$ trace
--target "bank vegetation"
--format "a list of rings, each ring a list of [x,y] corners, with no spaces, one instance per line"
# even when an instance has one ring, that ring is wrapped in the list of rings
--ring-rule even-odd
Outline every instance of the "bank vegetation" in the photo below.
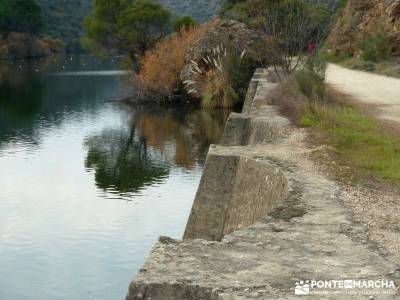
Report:
[[[326,36],[331,22],[331,12],[327,6],[302,0],[274,1],[269,2],[258,0],[236,1],[223,9],[219,18],[204,24],[196,24],[182,17],[180,25],[166,8],[147,0],[137,0],[131,4],[117,1],[119,6],[114,6],[114,11],[106,10],[106,3],[99,0],[95,3],[94,14],[86,20],[86,35],[82,42],[88,48],[96,51],[125,53],[129,56],[137,73],[132,81],[137,87],[136,101],[144,102],[171,103],[184,101],[211,108],[240,106],[243,102],[249,82],[256,68],[261,67],[273,67],[284,71],[286,76],[292,73],[304,63],[306,57],[317,49]],[[141,35],[137,32],[148,32],[152,34]]]
[[[40,35],[45,25],[42,14],[41,8],[36,4],[34,0],[2,0],[0,3],[0,59],[15,59],[47,56],[54,53],[60,52],[64,50],[64,44],[61,40]]]

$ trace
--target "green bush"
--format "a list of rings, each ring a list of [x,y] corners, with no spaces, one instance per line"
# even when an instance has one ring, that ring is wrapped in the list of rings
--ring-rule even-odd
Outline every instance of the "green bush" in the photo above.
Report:
[[[362,52],[362,57],[364,61],[369,61],[376,62],[383,61],[389,58],[391,53],[390,40],[388,35],[383,28],[379,27],[375,31],[368,33],[363,34],[360,39],[360,43],[359,47]]]
[[[310,59],[302,69],[295,74],[295,78],[299,89],[302,94],[309,99],[313,99],[317,98],[317,100],[323,100],[325,95],[325,83],[326,63],[317,56]]]
[[[246,95],[249,83],[255,71],[258,66],[258,62],[252,56],[245,52],[240,52],[239,48],[231,46],[228,46],[227,55],[223,59],[223,64],[229,80],[233,89],[239,98],[243,99]]]

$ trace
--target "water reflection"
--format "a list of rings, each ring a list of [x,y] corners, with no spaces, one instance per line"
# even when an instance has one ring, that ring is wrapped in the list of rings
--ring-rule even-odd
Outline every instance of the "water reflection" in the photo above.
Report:
[[[224,128],[226,119],[228,118],[230,111],[226,110],[222,110],[210,111],[194,109],[165,109],[158,108],[139,111],[135,119],[135,125],[138,129],[141,138],[145,140],[148,145],[164,153],[169,143],[174,143],[174,153],[173,157],[169,156],[169,158],[174,164],[182,167],[189,168],[196,164],[203,163],[210,144],[218,142]]]
[[[113,192],[114,191],[121,193],[132,193],[137,192],[143,187],[152,183],[158,182],[167,176],[169,173],[168,167],[152,159],[144,141],[139,141],[135,139],[135,131],[133,127],[130,131],[126,131],[115,129],[110,129],[104,130],[101,134],[90,137],[85,143],[88,148],[88,152],[85,163],[86,168],[95,169],[95,179],[97,187]]]
[[[95,172],[96,186],[108,192],[124,195],[137,192],[145,186],[160,182],[168,176],[170,166],[181,167],[185,169],[190,169],[195,166],[203,164],[209,145],[217,142],[222,133],[226,119],[229,115],[229,111],[224,110],[210,111],[204,111],[196,109],[170,109],[160,108],[132,108],[123,106],[121,109],[125,110],[128,116],[126,127],[110,129],[106,128],[99,134],[93,135],[86,139],[87,154],[85,164],[87,169]]]
[[[143,263],[159,235],[181,238],[201,176],[203,164],[209,144],[217,142],[229,112],[222,111],[210,112],[192,109],[136,108],[117,105],[112,99],[119,98],[130,92],[130,86],[121,81],[116,61],[101,62],[87,56],[39,61],[0,62],[4,69],[0,89],[0,206],[0,299],[64,300],[69,299],[123,299],[130,280]],[[114,201],[121,198],[128,201]]]
[[[119,81],[117,74],[123,75],[125,71],[112,71],[116,68],[115,63],[105,62],[98,62],[94,57],[76,57],[54,57],[37,60],[26,60],[1,62],[0,67],[0,153],[5,150],[10,152],[10,145],[22,145],[25,150],[30,151],[36,149],[40,144],[41,137],[51,130],[72,119],[81,117],[89,112],[94,113],[99,110],[104,102],[118,97],[122,97],[130,92],[130,88]],[[82,72],[92,74],[87,76],[81,76]],[[63,76],[68,70],[70,75]],[[85,66],[81,66],[84,61]]]
[[[39,112],[42,109],[45,87],[42,82],[35,77],[28,79],[31,75],[27,72],[22,72],[17,76],[3,73],[0,82],[0,152],[4,141],[11,141],[28,145],[34,147],[38,145],[39,141],[34,129],[31,125]],[[15,136],[16,131],[22,139]]]

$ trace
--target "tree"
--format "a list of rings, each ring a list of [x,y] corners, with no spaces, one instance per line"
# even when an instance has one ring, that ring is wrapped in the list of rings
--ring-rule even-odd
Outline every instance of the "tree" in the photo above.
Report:
[[[326,36],[330,19],[330,12],[326,6],[311,3],[304,0],[272,0],[268,1],[260,0],[249,0],[247,10],[251,26],[258,34],[262,49],[262,54],[261,61],[266,61],[274,66],[282,69],[284,73],[292,73],[297,67],[303,63],[305,57],[307,57],[307,50],[313,52],[318,45]]]
[[[154,3],[149,0],[135,0],[122,15],[119,23],[120,35],[123,39],[130,42],[130,54],[143,56],[147,50],[154,46],[154,45],[159,39],[163,37],[170,31],[171,17],[171,12],[160,4]]]
[[[129,2],[126,0],[95,0],[94,3],[93,14],[85,19],[84,22],[85,35],[82,39],[82,43],[83,47],[97,54],[103,54],[122,46],[122,42],[119,38],[119,30],[118,23],[122,14],[129,6]]]
[[[41,12],[41,8],[36,4],[34,0],[0,0],[0,29],[1,33],[7,36],[12,32],[20,32],[29,33],[35,35],[39,33],[43,28],[44,24]]]
[[[282,69],[284,73],[292,73],[298,66],[302,66],[307,54],[313,52],[323,40],[329,31],[332,12],[326,4],[328,0],[246,0],[227,0],[225,8],[222,12],[223,16],[235,18],[245,23],[258,34],[258,48],[260,62],[266,66],[273,66],[277,69]]]
[[[129,54],[132,59],[143,55],[150,48],[162,37],[168,33],[170,29],[171,13],[161,5],[148,0],[136,0],[132,2],[127,0],[95,0],[93,15],[87,18],[84,23],[86,34],[82,41],[83,46],[91,51],[106,53],[111,51],[115,51]]]

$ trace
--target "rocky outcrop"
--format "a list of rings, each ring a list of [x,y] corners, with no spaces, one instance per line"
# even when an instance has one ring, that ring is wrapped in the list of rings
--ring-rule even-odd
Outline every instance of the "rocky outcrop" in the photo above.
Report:
[[[354,55],[357,48],[357,36],[361,33],[368,33],[374,30],[378,27],[382,27],[390,38],[393,55],[400,55],[400,0],[352,0],[348,0],[346,6],[343,10],[342,14],[339,18],[328,39],[328,44],[337,54],[344,55]]]
[[[185,65],[181,72],[181,79],[184,84],[186,92],[195,98],[200,98],[202,89],[203,77],[210,68],[214,68],[216,63],[220,62],[219,57],[224,56],[226,51],[230,51],[232,47],[241,54],[244,50],[248,55],[251,55],[252,44],[256,39],[256,33],[248,28],[242,23],[231,20],[221,20],[217,19],[205,25],[205,29],[198,40],[194,43],[187,56]]]

